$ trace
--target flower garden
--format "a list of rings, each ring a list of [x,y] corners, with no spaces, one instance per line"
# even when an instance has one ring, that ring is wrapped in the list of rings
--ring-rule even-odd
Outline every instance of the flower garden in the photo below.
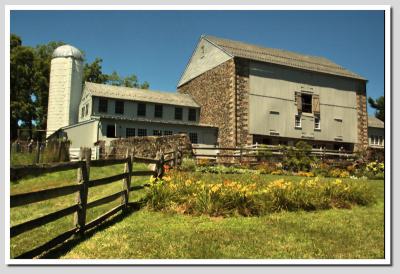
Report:
[[[351,162],[342,161],[342,165],[333,165],[316,158],[309,153],[311,147],[303,142],[298,142],[297,149],[287,148],[280,162],[265,161],[253,166],[242,164],[234,166],[212,165],[206,160],[184,159],[178,170],[170,170],[166,167],[167,175],[161,180],[151,179],[150,186],[147,190],[147,205],[151,210],[183,213],[193,215],[226,216],[260,216],[279,211],[297,211],[302,210],[309,211],[336,208],[350,208],[356,205],[364,206],[373,204],[376,200],[367,179],[384,179],[384,162],[364,160]]]
[[[151,179],[151,183],[147,190],[147,206],[154,210],[175,212],[193,215],[228,216],[259,216],[283,210],[291,211],[304,210],[308,211],[335,208],[350,208],[354,205],[368,205],[376,201],[368,183],[363,181],[336,179],[322,179],[318,177],[298,180],[266,178],[257,174],[250,175],[246,174],[237,175],[229,179],[225,176],[201,177],[197,174],[171,171],[161,180]]]

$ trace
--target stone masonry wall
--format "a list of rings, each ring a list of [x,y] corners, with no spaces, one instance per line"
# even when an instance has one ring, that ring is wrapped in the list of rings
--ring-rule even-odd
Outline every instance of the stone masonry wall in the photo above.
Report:
[[[252,145],[253,141],[252,135],[249,134],[249,122],[248,118],[249,112],[249,94],[250,90],[249,81],[249,61],[242,59],[235,59],[236,81],[236,102],[237,100],[236,109],[236,126],[237,130],[236,132],[237,146]]]
[[[156,136],[136,137],[132,137],[114,140],[110,142],[110,147],[106,153],[106,159],[108,153],[110,158],[119,158],[124,157],[128,147],[134,150],[134,155],[137,156],[155,158],[157,151],[169,152],[178,148],[182,148],[183,155],[191,154],[191,142],[186,134],[176,134],[168,136]]]
[[[235,62],[231,59],[191,80],[178,88],[178,91],[185,94],[190,94],[201,107],[200,118],[200,123],[212,125],[219,128],[218,137],[218,142],[221,147],[231,147],[236,146],[236,132],[235,123],[236,117],[235,86],[236,82],[235,75]]]
[[[356,145],[355,150],[362,150],[367,148],[368,146],[368,120],[367,107],[366,90],[365,83],[363,83],[359,88],[356,94],[357,108],[357,128],[358,142]]]

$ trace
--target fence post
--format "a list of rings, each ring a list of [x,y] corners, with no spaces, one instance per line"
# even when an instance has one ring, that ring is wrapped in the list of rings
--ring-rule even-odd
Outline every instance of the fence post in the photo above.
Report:
[[[82,165],[78,170],[77,178],[78,182],[81,186],[81,187],[77,195],[77,203],[79,206],[79,208],[75,215],[74,221],[75,225],[79,229],[78,233],[82,237],[85,229],[86,217],[87,202],[88,190],[88,185],[90,173],[91,148],[81,148],[80,151],[79,160],[85,159],[85,161]]]
[[[162,179],[162,178],[164,174],[164,155],[162,151],[158,151],[156,155],[156,159],[159,161],[156,164],[155,172],[156,178]]]
[[[34,164],[38,164],[40,159],[40,145],[39,140],[37,140],[36,153],[35,157]]]
[[[131,183],[132,165],[132,160],[130,152],[130,151],[129,147],[126,152],[126,161],[124,169],[124,173],[128,173],[128,175],[127,177],[123,179],[123,187],[124,193],[122,197],[122,202],[124,206],[123,210],[126,210],[128,206],[129,200],[129,192]]]
[[[178,154],[177,156],[177,148],[175,148],[175,150],[173,152],[173,157],[174,161],[173,162],[173,167],[176,167],[177,165],[178,156],[177,158]]]

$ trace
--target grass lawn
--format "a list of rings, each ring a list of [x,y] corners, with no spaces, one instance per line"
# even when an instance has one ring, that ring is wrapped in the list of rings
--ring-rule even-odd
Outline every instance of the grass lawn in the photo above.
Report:
[[[11,257],[17,256],[55,237],[63,232],[73,228],[73,215],[69,215],[56,221],[30,231],[21,234],[11,239],[10,243],[11,253]],[[56,198],[10,209],[10,224],[13,226],[39,217],[75,204],[76,194],[73,194]],[[10,189],[10,194],[18,194],[69,185],[77,183],[77,170],[71,170],[55,173],[51,173],[38,177],[34,177],[13,182],[11,182]],[[101,186],[90,188],[88,195],[88,202],[107,196],[120,191],[124,188],[121,180],[113,183]],[[90,178],[95,179],[115,175],[123,172],[124,164],[104,167],[92,167],[90,171]],[[87,210],[87,223],[121,203],[122,202],[118,199],[113,202]],[[148,181],[148,177],[132,177],[132,185],[140,185]],[[130,193],[130,201],[138,200],[139,197],[143,196],[143,190],[139,191],[135,191]],[[133,170],[146,170],[145,164],[135,164]]]
[[[351,209],[336,209],[308,212],[279,212],[260,217],[245,217],[211,218],[207,216],[196,217],[185,215],[150,211],[146,209],[131,213],[123,218],[117,217],[88,235],[85,241],[72,243],[68,247],[49,254],[45,257],[52,258],[57,257],[70,259],[77,258],[116,258],[125,259],[143,258],[164,259],[175,258],[179,259],[234,258],[256,258],[260,259],[279,258],[293,259],[322,258],[331,259],[384,258],[384,219],[383,180],[369,180],[377,199],[377,203],[367,207],[356,206]],[[245,175],[218,175],[208,174],[200,176],[205,180],[217,177],[236,180]],[[283,176],[262,175],[263,180],[275,180]],[[303,178],[289,176],[284,177],[295,182]],[[251,180],[244,176],[242,181]]]

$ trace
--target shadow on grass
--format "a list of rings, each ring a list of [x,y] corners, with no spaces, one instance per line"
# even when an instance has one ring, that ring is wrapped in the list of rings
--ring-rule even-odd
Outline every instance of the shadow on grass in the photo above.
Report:
[[[58,259],[62,256],[68,253],[69,251],[82,242],[89,239],[93,236],[98,232],[102,231],[118,223],[124,219],[128,217],[142,208],[144,202],[134,202],[129,204],[128,210],[122,212],[117,215],[115,215],[109,219],[97,226],[85,232],[83,236],[77,236],[76,238],[72,238],[61,244],[55,247],[38,257],[38,259]]]

